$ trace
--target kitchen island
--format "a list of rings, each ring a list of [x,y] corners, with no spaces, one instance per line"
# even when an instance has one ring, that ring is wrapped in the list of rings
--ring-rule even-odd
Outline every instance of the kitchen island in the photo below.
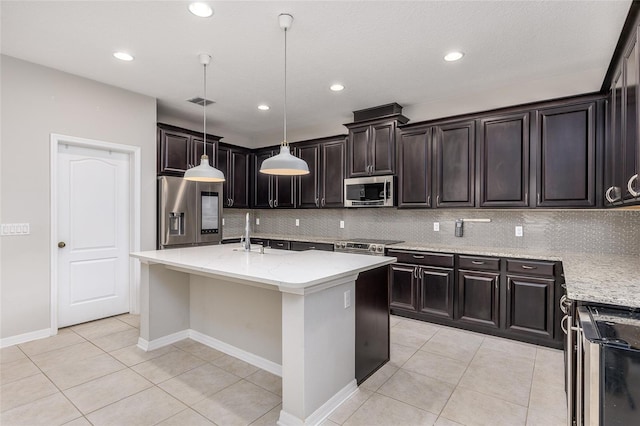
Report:
[[[357,389],[355,378],[355,316],[353,304],[356,280],[359,273],[394,263],[396,258],[381,256],[369,256],[319,251],[296,252],[256,248],[248,252],[234,244],[141,252],[130,254],[142,262],[140,281],[141,319],[139,348],[153,350],[188,337],[243,360],[282,377],[283,403],[278,423],[282,425],[317,424]]]

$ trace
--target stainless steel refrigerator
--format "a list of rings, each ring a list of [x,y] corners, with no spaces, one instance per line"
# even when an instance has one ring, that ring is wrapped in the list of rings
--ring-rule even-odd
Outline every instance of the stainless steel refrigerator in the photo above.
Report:
[[[186,246],[213,244],[219,244],[222,239],[222,183],[191,182],[178,177],[160,176],[158,180],[158,236],[157,240],[158,249]]]

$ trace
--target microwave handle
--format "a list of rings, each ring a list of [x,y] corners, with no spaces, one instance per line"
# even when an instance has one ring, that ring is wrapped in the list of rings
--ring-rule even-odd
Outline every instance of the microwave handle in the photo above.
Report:
[[[388,181],[389,180],[385,179],[384,184],[383,195],[383,199],[386,204],[387,196],[387,189]]]

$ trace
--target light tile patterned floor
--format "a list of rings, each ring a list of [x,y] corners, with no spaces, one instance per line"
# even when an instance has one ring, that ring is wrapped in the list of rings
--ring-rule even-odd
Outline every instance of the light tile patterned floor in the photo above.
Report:
[[[280,378],[194,341],[185,340],[147,354],[136,347],[139,323],[138,316],[123,315],[60,330],[57,336],[3,349],[0,353],[0,422],[1,426],[80,425],[275,425],[281,408],[282,385]],[[418,425],[453,426],[457,425],[560,426],[566,424],[565,399],[563,379],[563,353],[559,351],[392,316],[391,361],[366,381],[354,395],[331,414],[323,425],[409,426]]]

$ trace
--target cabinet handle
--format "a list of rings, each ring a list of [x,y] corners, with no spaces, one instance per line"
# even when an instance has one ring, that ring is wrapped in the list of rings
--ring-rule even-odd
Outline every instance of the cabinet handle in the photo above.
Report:
[[[309,246],[309,249],[316,249],[316,247],[314,246]]]
[[[234,200],[232,199],[230,199],[230,207],[233,206],[234,202]]]
[[[529,270],[537,269],[537,267],[533,266],[525,265],[521,265],[522,269]]]
[[[418,259],[424,259],[424,255],[415,255],[414,253],[413,258]]]
[[[638,174],[634,174],[628,181],[627,184],[627,188],[629,192],[633,197],[637,197],[640,196],[640,192],[636,192],[633,188],[633,184],[635,180],[637,180],[639,175]]]
[[[475,261],[475,260],[471,262],[472,264],[477,265],[484,265],[485,263],[485,261]]]
[[[541,203],[541,197],[540,193],[537,193],[537,205],[540,205]]]
[[[273,206],[277,208],[278,206],[278,201],[276,200],[274,200],[273,204],[275,205]]]
[[[319,198],[317,198],[316,197],[315,202],[316,207],[320,207],[319,200]]]
[[[322,198],[322,201],[321,204],[323,208],[325,205],[325,198]]]
[[[431,196],[429,195],[427,199],[427,203],[430,207],[431,203]]]
[[[273,201],[271,200],[269,200],[269,205],[272,209],[273,207]]]
[[[565,335],[569,332],[568,331],[567,327],[564,326],[565,320],[566,322],[569,318],[569,316],[568,315],[564,315],[561,321],[561,328]],[[571,356],[570,354],[569,356]]]
[[[440,204],[440,196],[438,193],[436,200],[436,206],[439,206]]]
[[[612,204],[621,199],[621,191],[619,187],[613,186],[606,190],[605,197],[609,203],[613,203]],[[612,190],[614,194],[612,198],[611,194]]]
[[[276,245],[279,247],[283,247],[285,245],[282,243],[277,243]]]
[[[495,284],[495,289],[498,290],[498,279],[496,279]]]

